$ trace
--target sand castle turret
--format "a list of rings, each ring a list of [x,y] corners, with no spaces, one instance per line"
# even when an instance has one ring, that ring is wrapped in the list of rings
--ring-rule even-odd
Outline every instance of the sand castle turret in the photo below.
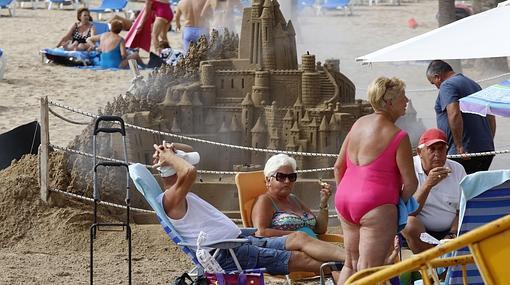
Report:
[[[206,105],[214,105],[216,101],[216,88],[215,75],[215,71],[214,67],[210,64],[202,64],[201,67],[200,80],[202,92],[203,102]]]
[[[271,0],[265,0],[263,7],[261,18],[262,42],[262,68],[266,70],[272,70],[276,68],[276,62],[274,49],[273,26],[273,20],[274,14],[272,2]]]
[[[317,105],[320,101],[320,75],[316,69],[315,56],[308,53],[302,56],[302,63],[301,70],[303,71],[302,78],[302,97],[301,97],[304,107],[313,107]]]
[[[181,130],[186,133],[190,133],[194,131],[193,128],[193,117],[192,106],[193,106],[188,90],[185,90],[182,95],[181,99],[177,105],[179,109],[180,115],[181,126]]]
[[[251,131],[252,135],[252,147],[259,148],[267,146],[268,136],[268,132],[267,127],[261,115]],[[265,161],[265,157],[264,153],[258,152],[252,152],[252,163],[257,164],[264,165]]]
[[[255,71],[255,77],[254,84],[252,88],[252,99],[255,106],[259,106],[267,104],[270,102],[270,73],[267,71]]]

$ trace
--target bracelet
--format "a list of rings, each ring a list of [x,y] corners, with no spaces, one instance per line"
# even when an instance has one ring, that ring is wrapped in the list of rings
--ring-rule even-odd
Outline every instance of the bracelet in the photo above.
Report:
[[[329,210],[327,204],[326,206],[322,207],[324,206],[320,206],[319,208],[321,211],[328,210]]]

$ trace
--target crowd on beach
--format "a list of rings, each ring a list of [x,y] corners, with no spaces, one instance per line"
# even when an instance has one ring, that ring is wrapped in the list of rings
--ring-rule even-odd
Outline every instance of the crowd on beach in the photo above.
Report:
[[[98,35],[88,8],[80,8],[77,12],[77,22],[73,23],[64,36],[58,42],[57,47],[72,51],[91,51],[96,50],[100,52],[100,66],[107,68],[124,68],[128,66],[128,60],[135,59],[140,65],[145,66],[136,49],[141,49],[161,57],[165,63],[172,53],[171,45],[166,34],[172,29],[172,21],[175,21],[175,29],[182,32],[182,53],[185,55],[191,43],[196,43],[201,36],[208,37],[211,29],[217,30],[220,34],[227,29],[232,29],[236,26],[234,13],[241,10],[241,3],[237,0],[182,0],[175,6],[175,16],[173,8],[169,2],[164,0],[146,0],[143,9],[134,13],[132,18],[126,18],[115,14],[108,22],[110,31]],[[122,30],[127,31],[125,39],[119,35]]]
[[[251,212],[251,218],[257,230],[254,236],[245,236],[229,218],[190,191],[196,177],[196,168],[177,154],[176,150],[190,151],[191,147],[179,144],[154,145],[154,167],[167,166],[176,170],[174,175],[162,178],[164,192],[158,197],[169,219],[187,243],[194,244],[200,231],[206,232],[210,240],[243,237],[248,241],[235,250],[242,268],[265,268],[268,273],[278,275],[296,271],[317,272],[324,261],[340,261],[345,262],[340,272],[331,272],[337,284],[343,284],[353,274],[364,269],[398,262],[400,245],[399,236],[403,237],[412,253],[419,253],[434,246],[419,239],[422,233],[427,233],[440,240],[455,238],[458,232],[459,204],[461,195],[460,182],[467,174],[488,169],[494,156],[468,157],[466,153],[494,150],[495,118],[489,115],[485,117],[460,112],[458,100],[482,89],[478,84],[461,73],[455,73],[447,61],[433,60],[425,72],[428,81],[439,89],[435,105],[437,128],[427,129],[421,136],[414,157],[409,135],[395,125],[396,120],[405,114],[408,101],[405,92],[405,83],[397,78],[378,77],[368,86],[368,99],[375,112],[357,119],[344,141],[334,167],[336,189],[334,204],[342,227],[343,247],[317,239],[317,235],[327,232],[328,216],[328,202],[333,193],[331,184],[320,183],[319,213],[312,212],[311,207],[292,193],[297,177],[296,160],[285,154],[277,154],[268,159],[264,168],[264,181],[266,192],[258,197]],[[235,269],[235,263],[225,249],[215,259],[226,271]],[[447,154],[461,154],[459,159],[448,159]],[[408,212],[397,211],[398,206],[404,204]],[[403,214],[406,222],[399,224]]]

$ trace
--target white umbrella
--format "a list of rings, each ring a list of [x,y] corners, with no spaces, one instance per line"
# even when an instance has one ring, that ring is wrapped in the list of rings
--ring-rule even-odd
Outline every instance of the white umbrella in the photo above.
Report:
[[[356,58],[357,61],[361,61],[363,64],[375,62],[408,61],[444,59],[455,59],[478,58],[501,57],[510,56],[510,36],[508,36],[510,24],[510,1],[505,1],[499,6],[484,12],[467,17],[426,33],[376,51],[364,56]]]

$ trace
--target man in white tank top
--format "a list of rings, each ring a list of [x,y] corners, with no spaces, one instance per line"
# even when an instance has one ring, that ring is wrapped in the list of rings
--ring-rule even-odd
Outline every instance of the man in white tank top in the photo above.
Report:
[[[162,178],[165,192],[158,197],[168,217],[185,242],[195,244],[200,231],[207,233],[207,240],[212,241],[220,239],[227,239],[240,237],[241,231],[231,220],[211,205],[194,194],[190,192],[196,177],[196,168],[184,159],[176,155],[176,148],[188,152],[192,151],[192,147],[181,144],[167,144],[158,146],[154,144],[155,152],[153,157],[156,163],[153,167],[168,166],[176,171],[175,175]],[[344,251],[338,246],[312,238],[302,232],[296,232],[287,236],[270,238],[261,238],[250,236],[242,236],[250,241],[234,250],[243,269],[266,268],[266,272],[273,274],[287,274],[294,271],[305,271],[318,273],[322,263],[328,261],[342,261],[345,257]],[[226,250],[222,250],[216,259],[225,271],[236,270],[234,262]]]

